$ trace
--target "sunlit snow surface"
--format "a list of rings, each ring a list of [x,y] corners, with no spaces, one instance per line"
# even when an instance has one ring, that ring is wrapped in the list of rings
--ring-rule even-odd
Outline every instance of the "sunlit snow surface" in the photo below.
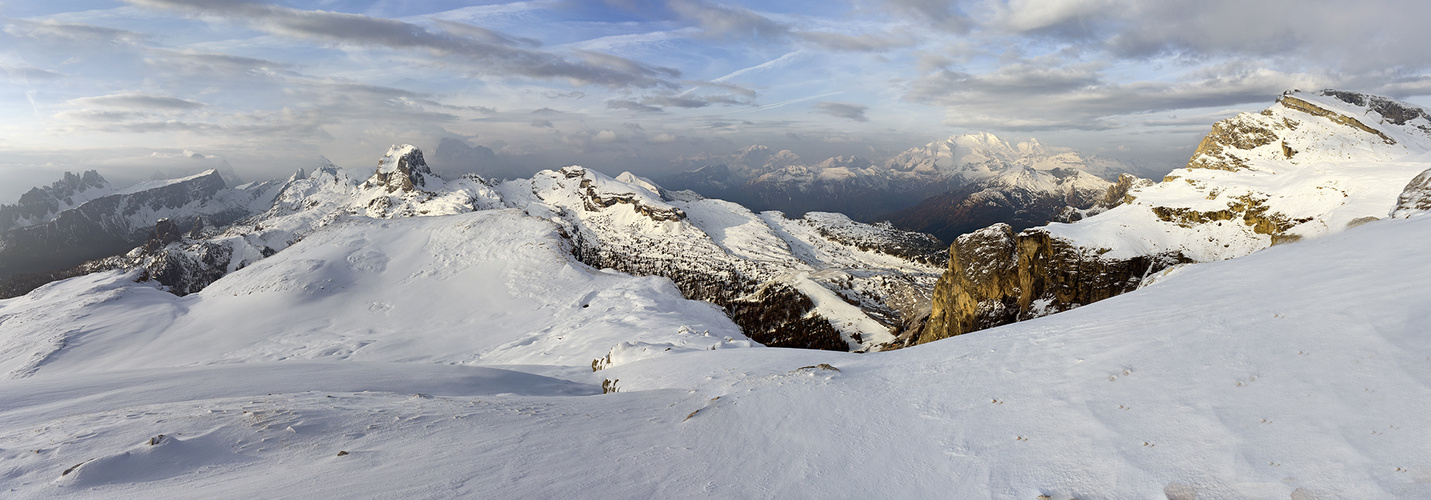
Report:
[[[0,491],[8,498],[300,497],[511,498],[806,498],[1192,498],[1410,498],[1431,496],[1431,335],[1431,271],[1423,256],[1431,241],[1431,218],[1379,221],[1326,237],[1268,249],[1245,258],[1184,267],[1147,288],[1067,312],[893,352],[860,354],[750,347],[718,309],[682,298],[668,281],[601,272],[572,261],[554,225],[510,209],[438,217],[339,220],[276,255],[226,277],[198,294],[178,298],[116,273],[65,280],[0,306],[0,414]],[[611,367],[593,372],[590,363],[611,353]]]
[[[1314,93],[1292,91],[1286,98],[1302,100],[1376,130],[1379,136],[1325,117],[1312,115],[1279,102],[1260,114],[1244,113],[1222,123],[1268,131],[1267,143],[1251,149],[1226,148],[1229,156],[1236,156],[1246,164],[1229,171],[1209,168],[1174,169],[1163,182],[1130,191],[1135,200],[1074,224],[1052,223],[1043,229],[1086,248],[1106,249],[1105,257],[1120,258],[1176,251],[1198,262],[1239,257],[1273,245],[1272,235],[1255,231],[1253,225],[1244,222],[1241,209],[1229,220],[1181,224],[1160,218],[1154,210],[1212,213],[1252,201],[1266,210],[1266,216],[1288,222],[1284,236],[1312,238],[1342,231],[1350,225],[1387,216],[1408,181],[1426,169],[1431,158],[1431,122],[1422,116],[1399,125],[1386,121],[1373,110]]]

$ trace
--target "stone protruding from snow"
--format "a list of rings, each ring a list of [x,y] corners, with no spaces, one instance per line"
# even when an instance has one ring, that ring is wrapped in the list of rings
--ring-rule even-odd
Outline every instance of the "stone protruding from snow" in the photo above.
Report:
[[[1431,207],[1431,169],[1428,169],[1415,177],[1408,183],[1398,198],[1397,206],[1391,211],[1390,216],[1394,218],[1408,218],[1426,213]]]
[[[951,245],[948,269],[935,288],[931,316],[917,342],[922,343],[1062,311],[1134,290],[1149,275],[1189,260],[1177,252],[1121,258],[1105,258],[1097,251],[1078,247],[1038,229],[1026,230],[1015,235],[1007,224],[996,224],[984,229],[961,236]]]
[[[182,240],[183,234],[178,225],[168,218],[164,218],[157,221],[149,240],[145,243],[144,247],[146,251],[152,251]]]
[[[920,340],[927,341],[1074,307],[1134,289],[1153,272],[1183,262],[1203,262],[1241,257],[1271,246],[1326,235],[1386,215],[1387,207],[1396,204],[1395,216],[1407,216],[1431,208],[1431,178],[1425,172],[1431,153],[1431,114],[1417,107],[1375,96],[1331,90],[1316,92],[1288,91],[1262,113],[1244,113],[1215,124],[1185,168],[1171,171],[1160,184],[1148,185],[1130,178],[1109,190],[1105,198],[1121,198],[1121,205],[1071,224],[1055,223],[1017,233],[1011,254],[985,251],[990,245],[953,245],[949,269],[936,289],[933,315]],[[991,282],[984,269],[1008,269],[1011,287]]]
[[[436,177],[426,163],[420,149],[411,145],[393,145],[379,161],[377,170],[366,184],[372,186],[386,186],[388,192],[400,191],[411,192],[427,186],[429,177]]]

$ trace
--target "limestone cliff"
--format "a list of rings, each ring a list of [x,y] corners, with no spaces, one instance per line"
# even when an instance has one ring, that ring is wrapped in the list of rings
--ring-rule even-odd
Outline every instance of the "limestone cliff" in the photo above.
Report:
[[[1125,178],[1107,192],[1104,202],[1118,206],[1071,223],[1056,223],[1015,233],[1007,226],[996,225],[959,237],[950,248],[949,267],[936,286],[931,317],[915,340],[925,342],[1073,308],[1135,289],[1150,275],[1173,265],[1241,257],[1271,246],[1341,231],[1383,216],[1405,217],[1431,208],[1431,179],[1423,159],[1431,150],[1431,114],[1416,106],[1381,97],[1334,90],[1315,92],[1290,91],[1261,113],[1243,113],[1215,124],[1184,167],[1173,171],[1157,184]]]
[[[1431,169],[1428,169],[1415,177],[1409,182],[1398,197],[1398,203],[1389,215],[1394,218],[1408,218],[1426,213],[1431,207]]]
[[[996,225],[959,237],[951,247],[948,270],[936,285],[932,315],[916,342],[923,343],[1065,310],[1136,289],[1144,278],[1173,265],[1189,261],[1178,252],[1124,258],[1102,258],[1106,250],[1081,248],[1038,229],[1027,230],[1015,235],[1007,224]]]

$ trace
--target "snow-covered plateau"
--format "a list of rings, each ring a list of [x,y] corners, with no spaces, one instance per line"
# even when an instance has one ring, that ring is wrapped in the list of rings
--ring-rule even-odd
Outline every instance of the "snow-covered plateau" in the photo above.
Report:
[[[433,176],[416,147],[396,146],[371,170],[355,174],[331,165],[272,184],[273,205],[232,225],[185,233],[162,223],[144,246],[0,303],[0,496],[7,498],[331,497],[426,498],[951,498],[1046,499],[1428,498],[1431,493],[1431,297],[1424,249],[1431,246],[1431,167],[1415,134],[1426,117],[1366,95],[1285,95],[1282,109],[1218,124],[1229,141],[1199,148],[1202,170],[1130,191],[1128,204],[1062,227],[1068,242],[1133,241],[1207,261],[1170,267],[1121,294],[1065,311],[891,351],[905,321],[953,303],[934,286],[942,265],[926,237],[825,212],[794,219],[663,187],[630,174],[611,177],[576,165],[506,182]],[[1004,225],[956,241],[951,262],[996,244],[1024,244]],[[1219,223],[1247,226],[1224,246],[1199,243]],[[1236,142],[1253,128],[1233,125],[1262,116],[1273,138]],[[1189,225],[1130,216],[1161,207]],[[1195,238],[1139,239],[1137,234],[1173,233],[1180,226]],[[1330,186],[1344,193],[1339,204],[1311,195]],[[1202,219],[1187,214],[1232,211],[1237,217]],[[769,347],[780,342],[835,350]]]

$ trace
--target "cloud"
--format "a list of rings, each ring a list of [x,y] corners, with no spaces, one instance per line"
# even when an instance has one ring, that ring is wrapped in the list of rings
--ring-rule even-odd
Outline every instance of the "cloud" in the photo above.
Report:
[[[1154,2],[1138,0],[1011,0],[1006,3],[990,3],[990,11],[980,22],[985,31],[1046,38],[1104,51],[1109,57],[1139,59],[1170,57],[1198,60],[1220,57],[1298,59],[1324,67],[1334,65],[1352,71],[1407,65],[1424,68],[1431,63],[1431,55],[1421,49],[1431,42],[1431,31],[1425,30],[1421,20],[1431,16],[1431,3],[1401,0],[1366,0],[1349,9],[1345,2],[1329,0],[1211,0],[1195,2]]]
[[[150,118],[156,115],[149,113],[130,111],[121,111],[99,110],[83,109],[85,110],[74,110],[62,111],[56,114],[56,118],[67,121],[78,122],[122,122]]]
[[[880,34],[863,34],[855,35],[825,31],[813,31],[797,30],[789,24],[777,21],[745,8],[716,4],[703,0],[672,0],[668,4],[671,10],[683,19],[695,22],[700,29],[701,35],[707,38],[726,39],[763,43],[802,40],[822,49],[833,51],[877,52],[915,44],[916,40],[911,37]]]
[[[228,54],[191,50],[174,50],[158,48],[149,48],[145,64],[190,75],[199,76],[211,81],[215,78],[222,77],[234,78],[253,75],[266,76],[276,75],[297,76],[293,65],[256,58],[237,56]]]
[[[975,22],[961,10],[958,0],[888,0],[888,4],[896,11],[920,22],[945,30],[961,34],[969,32]]]
[[[66,77],[63,73],[28,66],[0,66],[0,73],[4,74],[12,81],[47,80],[55,80]]]
[[[68,104],[78,106],[95,106],[147,110],[187,110],[200,108],[206,105],[196,101],[172,97],[151,95],[140,93],[124,93],[101,96],[80,98],[69,100]]]
[[[613,109],[627,110],[648,113],[660,113],[664,111],[662,108],[646,105],[632,100],[624,99],[614,99],[606,102],[606,108]]]
[[[823,101],[815,104],[816,111],[822,113],[859,122],[867,122],[870,120],[865,116],[868,106],[856,104],[828,101]]]
[[[791,33],[788,27],[756,13],[748,9],[715,4],[701,0],[673,0],[668,3],[669,8],[683,18],[695,21],[702,30],[705,36],[715,38],[732,38],[758,40],[774,40],[786,38]]]
[[[1269,102],[1283,90],[1291,88],[1323,88],[1334,80],[1323,75],[1277,72],[1245,63],[1236,62],[1202,67],[1186,73],[1180,81],[1133,81],[1121,83],[1106,78],[1099,65],[1083,64],[1059,67],[1034,67],[1030,65],[1011,65],[991,72],[975,74],[946,70],[935,72],[916,83],[906,98],[946,107],[946,123],[969,128],[1004,130],[1098,130],[1121,126],[1112,117],[1150,112],[1197,108],[1220,107]]]
[[[796,36],[821,48],[834,51],[861,52],[879,52],[914,45],[918,41],[911,37],[906,37],[875,34],[850,35],[837,33],[814,31],[801,31],[795,32]]]
[[[36,22],[20,19],[6,18],[3,32],[13,36],[52,41],[57,39],[75,42],[96,43],[135,43],[148,39],[148,35],[132,31],[82,24],[66,23],[50,20]]]
[[[586,97],[586,93],[579,91],[561,92],[550,90],[542,92],[543,97],[550,99],[559,99],[563,98],[580,99]]]
[[[437,31],[403,21],[339,12],[304,10],[272,5],[229,0],[127,0],[136,5],[180,11],[202,18],[215,18],[242,22],[258,30],[287,37],[320,40],[342,45],[409,50],[426,50],[439,55],[456,57],[468,62],[471,70],[496,75],[513,75],[541,79],[566,79],[574,84],[640,88],[675,87],[668,79],[680,76],[678,70],[645,65],[625,58],[581,50],[566,56],[533,48],[523,39],[499,34],[492,30],[445,21],[436,24]]]

